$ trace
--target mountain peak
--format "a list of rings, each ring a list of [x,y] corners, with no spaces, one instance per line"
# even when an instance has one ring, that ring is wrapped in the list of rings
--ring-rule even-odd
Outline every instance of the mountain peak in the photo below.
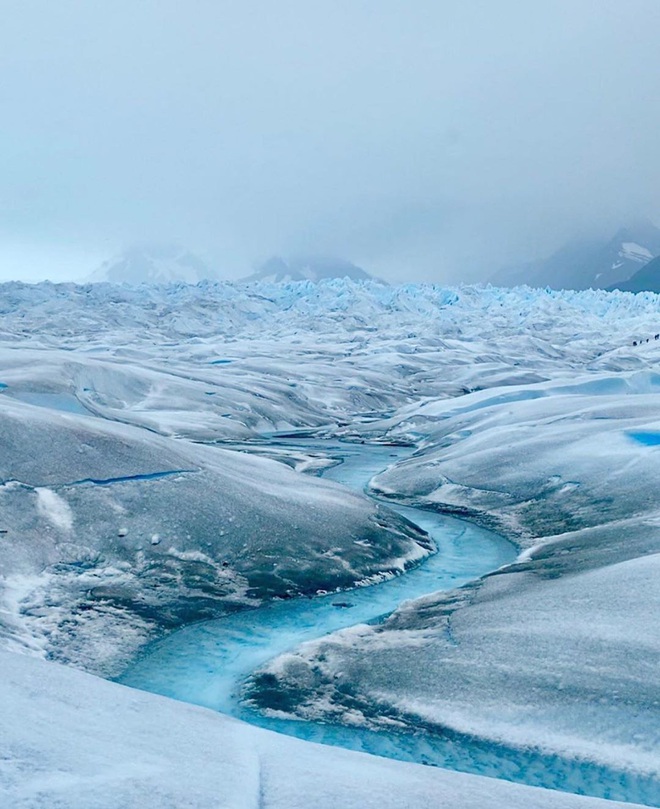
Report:
[[[493,283],[504,285],[526,284],[537,287],[549,287],[557,289],[570,289],[607,288],[616,283],[627,280],[646,264],[660,254],[660,230],[650,220],[641,220],[622,227],[607,241],[573,242],[567,244],[546,259],[499,272],[493,278]]]
[[[131,246],[117,256],[104,262],[86,281],[91,282],[167,284],[179,282],[195,284],[202,280],[217,278],[217,274],[207,266],[203,260],[182,246],[173,244],[140,244]]]

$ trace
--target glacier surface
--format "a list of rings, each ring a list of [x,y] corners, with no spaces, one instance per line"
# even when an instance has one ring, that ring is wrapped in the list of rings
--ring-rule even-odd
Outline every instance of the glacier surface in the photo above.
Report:
[[[404,722],[430,738],[450,732],[620,770],[656,781],[660,718],[658,578],[660,512],[657,507],[660,361],[660,301],[652,294],[400,286],[334,280],[318,284],[139,287],[5,284],[0,286],[0,561],[3,723],[0,783],[8,805],[25,807],[238,806],[303,806],[313,794],[340,806],[606,806],[596,800],[329,750],[248,727],[209,712],[133,691],[74,669],[112,676],[149,641],[178,626],[280,597],[351,585],[416,562],[431,550],[427,537],[382,506],[310,475],[328,463],[320,452],[278,450],[269,437],[278,432],[415,446],[414,455],[374,477],[370,488],[382,498],[463,516],[504,533],[522,549],[517,562],[463,589],[406,603],[386,621],[311,642],[263,668],[288,692],[289,715],[380,729]]]

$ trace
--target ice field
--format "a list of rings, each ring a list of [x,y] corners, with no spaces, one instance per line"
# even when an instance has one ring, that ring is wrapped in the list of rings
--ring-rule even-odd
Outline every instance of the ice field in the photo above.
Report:
[[[652,294],[384,285],[336,280],[313,284],[140,287],[0,284],[0,655],[0,805],[21,807],[289,807],[330,804],[342,807],[613,807],[625,802],[660,806],[660,505],[657,494],[660,477],[660,299]],[[108,681],[114,678],[206,707],[197,707]],[[388,761],[336,745],[370,750],[409,761]],[[303,740],[272,732],[290,725]]]

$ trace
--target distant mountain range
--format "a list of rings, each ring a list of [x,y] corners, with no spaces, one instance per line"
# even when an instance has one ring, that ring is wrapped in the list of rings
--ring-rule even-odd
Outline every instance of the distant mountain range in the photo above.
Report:
[[[195,284],[203,280],[219,280],[219,275],[200,258],[189,250],[177,245],[135,245],[103,263],[98,269],[83,281],[88,283],[101,282],[137,284],[141,283],[154,284],[181,283]],[[324,279],[349,277],[354,280],[374,279],[367,272],[349,261],[337,258],[316,256],[285,258],[274,256],[263,263],[249,276],[240,280],[247,282],[282,283],[307,280],[317,282]]]
[[[660,230],[650,222],[646,221],[620,229],[609,241],[571,242],[546,259],[500,270],[490,279],[492,283],[503,286],[512,286],[523,284],[535,287],[547,287],[558,289],[619,288],[660,253]]]
[[[308,280],[314,282],[332,278],[342,278],[347,277],[354,280],[377,280],[361,268],[351,262],[339,258],[314,256],[289,258],[285,259],[275,255],[262,264],[249,276],[241,280],[248,282],[279,283]]]
[[[168,284],[166,283],[181,282],[193,284],[206,279],[217,280],[218,276],[203,260],[188,250],[177,245],[140,245],[131,247],[119,255],[105,262],[91,275],[84,281],[89,282]]]

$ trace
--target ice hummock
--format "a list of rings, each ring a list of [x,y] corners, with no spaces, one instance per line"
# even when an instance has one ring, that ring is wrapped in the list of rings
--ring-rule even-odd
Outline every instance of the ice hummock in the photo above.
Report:
[[[255,606],[265,599],[347,588],[364,579],[403,568],[428,554],[432,547],[424,535],[396,515],[360,495],[312,477],[298,475],[283,464],[231,450],[162,437],[130,425],[25,404],[7,397],[0,400],[0,505],[1,509],[0,594],[5,606],[0,616],[0,633],[13,648],[38,649],[42,654],[101,674],[114,674],[150,639],[180,625]]]

